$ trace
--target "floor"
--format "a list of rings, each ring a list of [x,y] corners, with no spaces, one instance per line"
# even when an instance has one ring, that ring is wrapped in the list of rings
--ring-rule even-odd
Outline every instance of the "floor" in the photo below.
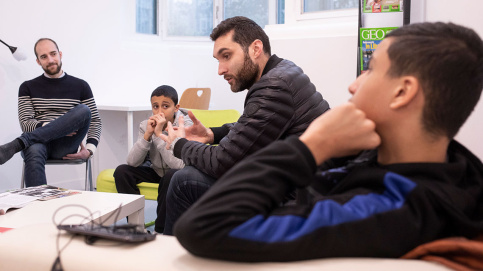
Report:
[[[157,201],[151,200],[145,200],[145,223],[147,223],[155,220],[157,216],[156,211],[157,205]],[[154,232],[154,225],[147,227],[146,229],[150,231],[150,232]]]

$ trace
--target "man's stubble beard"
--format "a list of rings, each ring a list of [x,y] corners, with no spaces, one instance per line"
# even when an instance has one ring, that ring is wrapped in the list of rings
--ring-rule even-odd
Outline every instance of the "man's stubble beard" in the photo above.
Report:
[[[242,69],[239,72],[236,76],[237,80],[231,87],[232,92],[237,93],[250,88],[257,80],[258,75],[260,70],[259,66],[252,61],[249,56],[247,52],[244,57],[244,61]]]

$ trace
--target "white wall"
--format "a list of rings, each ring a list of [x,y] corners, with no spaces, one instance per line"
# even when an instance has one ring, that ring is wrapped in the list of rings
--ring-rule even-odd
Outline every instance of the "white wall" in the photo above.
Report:
[[[0,0],[0,39],[12,45],[23,49],[29,56],[29,60],[17,62],[6,47],[0,44],[0,144],[12,140],[21,133],[17,118],[17,95],[19,84],[41,74],[43,70],[34,62],[33,45],[39,37],[50,37],[57,41],[63,54],[64,72],[85,79],[91,86],[98,104],[148,104],[150,94],[154,88],[162,84],[170,84],[180,92],[189,87],[212,87],[211,109],[233,108],[242,111],[246,92],[233,94],[224,80],[217,75],[217,62],[212,58],[212,42],[164,42],[157,38],[134,34],[134,0],[93,0],[73,1],[51,0],[38,1],[34,0]],[[357,22],[353,20],[343,21],[336,26],[328,24],[323,19],[298,22],[294,19],[294,1],[288,0],[287,7],[288,24],[282,26],[268,27],[267,32],[271,38],[272,52],[283,58],[290,59],[302,67],[326,99],[334,106],[346,101],[349,97],[347,86],[355,79],[356,67]],[[101,115],[103,122],[102,138],[94,162],[94,179],[100,170],[112,168],[124,162],[127,151],[126,118],[124,114],[102,111]],[[483,30],[479,10],[483,10],[483,1],[469,0],[459,1],[459,9],[454,9],[454,0],[426,0],[423,16],[429,21],[450,21],[472,27],[483,37]],[[481,126],[483,115],[483,105],[481,100],[478,107],[457,137],[483,159],[483,145],[479,141],[483,134]],[[48,182],[70,188],[83,188],[83,167],[79,166],[74,173],[69,168],[47,168]],[[18,153],[8,162],[0,167],[0,191],[19,187],[22,161]],[[135,131],[138,123],[149,113],[135,113]]]
[[[42,37],[49,37],[56,40],[63,54],[63,71],[87,81],[92,88],[97,104],[112,104],[149,105],[151,92],[158,86],[164,84],[172,85],[180,94],[185,89],[191,87],[212,87],[212,101],[209,106],[213,109],[225,109],[232,108],[242,111],[245,93],[233,94],[225,80],[217,75],[217,62],[212,56],[212,45],[211,41],[201,42],[164,42],[158,38],[135,34],[135,0],[90,0],[74,1],[52,0],[18,0],[14,1],[0,0],[0,39],[25,51],[30,58],[25,61],[17,62],[5,46],[0,45],[0,115],[2,127],[0,131],[0,143],[11,141],[21,133],[17,117],[17,100],[18,88],[23,81],[31,79],[42,74],[41,68],[36,64],[33,49],[35,41]],[[125,162],[126,151],[126,117],[122,114],[112,114],[101,112],[104,127],[100,144],[94,162],[94,178],[100,170]],[[48,182],[70,187],[83,188],[83,166],[78,166],[73,174],[70,167],[55,168],[47,167]],[[0,167],[0,191],[19,187],[22,163],[21,155],[17,154],[9,161]],[[139,124],[139,115],[135,120]]]
[[[472,28],[483,38],[483,22],[481,16],[481,10],[483,10],[483,1],[477,0],[464,0],[458,1],[458,5],[466,8],[460,9],[455,9],[454,1],[446,0],[426,0],[428,1],[426,9],[426,19],[429,21],[449,21],[467,26]],[[456,138],[471,150],[483,161],[483,99],[480,98],[480,101],[470,117],[460,131]]]
[[[356,78],[357,36],[357,20],[339,20],[335,25],[327,23],[327,20],[320,20],[296,21],[296,12],[295,2],[286,1],[286,5],[291,7],[286,9],[286,25],[268,26],[266,30],[271,39],[272,51],[281,57],[289,59],[298,64],[310,77],[318,89],[333,107],[348,100],[350,96],[346,87]],[[483,1],[475,0],[466,0],[458,1],[458,6],[463,8],[456,8],[453,0],[413,0],[411,15],[413,21],[440,21],[457,23],[474,29],[483,38],[483,24],[481,18],[481,10],[483,10]],[[480,100],[475,110],[460,131],[456,138],[475,153],[479,158],[483,159],[483,113],[483,99]]]

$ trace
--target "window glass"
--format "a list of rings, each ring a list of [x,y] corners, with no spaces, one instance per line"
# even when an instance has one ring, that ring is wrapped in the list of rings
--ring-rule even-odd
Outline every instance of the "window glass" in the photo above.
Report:
[[[285,0],[278,0],[277,3],[277,24],[284,24],[285,22]]]
[[[136,33],[153,34],[157,34],[157,0],[136,0]]]
[[[313,12],[331,10],[357,8],[359,0],[304,0],[303,3],[303,11],[306,12]]]
[[[213,0],[168,0],[168,7],[167,11],[168,15],[166,28],[168,36],[209,36],[213,28]]]
[[[223,2],[212,0],[136,0],[136,32],[156,35],[160,33],[157,27],[161,26],[164,37],[206,37],[210,35],[214,26],[221,20],[235,16],[246,16],[253,20],[263,28],[268,24],[283,24],[285,20],[285,0],[223,0]],[[161,20],[158,19],[158,14],[162,14]],[[160,11],[159,5],[163,7]],[[213,13],[216,8],[216,14]]]
[[[229,18],[236,16],[244,16],[250,18],[263,28],[267,25],[269,21],[268,14],[269,10],[268,5],[268,0],[224,0],[224,19]]]

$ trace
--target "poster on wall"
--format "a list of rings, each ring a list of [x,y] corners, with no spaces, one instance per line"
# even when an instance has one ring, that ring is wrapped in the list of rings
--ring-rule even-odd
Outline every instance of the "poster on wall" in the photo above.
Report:
[[[402,12],[403,10],[403,0],[362,0],[364,1],[364,5],[363,12],[366,13],[371,13],[390,12]]]
[[[360,28],[360,59],[361,63],[360,70],[361,74],[365,72],[368,68],[370,58],[371,58],[373,53],[382,40],[385,38],[386,34],[395,29],[399,27],[382,27],[380,28]]]

